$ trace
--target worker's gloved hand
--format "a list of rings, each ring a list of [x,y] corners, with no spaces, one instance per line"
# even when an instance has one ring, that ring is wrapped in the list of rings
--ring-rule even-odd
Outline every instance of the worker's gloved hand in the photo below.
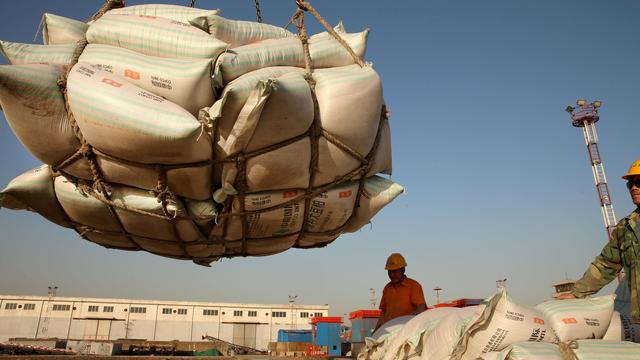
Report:
[[[577,298],[574,294],[570,293],[565,293],[567,294],[562,294],[557,297],[558,300],[575,299]]]

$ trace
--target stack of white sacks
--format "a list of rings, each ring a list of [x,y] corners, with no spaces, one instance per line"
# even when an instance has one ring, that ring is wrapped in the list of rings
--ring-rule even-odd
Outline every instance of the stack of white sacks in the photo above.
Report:
[[[44,16],[43,46],[0,41],[0,49],[11,64],[0,66],[0,105],[15,135],[34,156],[46,164],[14,179],[0,195],[0,207],[31,210],[60,225],[74,229],[88,240],[110,248],[145,251],[206,264],[223,257],[271,255],[293,247],[306,248],[326,245],[345,232],[355,232],[404,190],[401,186],[375,174],[391,172],[390,134],[379,76],[370,64],[360,67],[343,47],[327,32],[309,37],[315,95],[305,77],[303,49],[298,37],[284,28],[253,22],[221,18],[218,10],[206,10],[170,5],[142,5],[111,10],[90,24],[50,14]],[[86,143],[93,147],[99,172],[108,185],[110,197],[91,190],[95,176],[72,127],[58,80],[66,72],[79,40],[86,38],[88,44],[67,77],[68,106]],[[368,30],[350,34],[339,24],[335,29],[361,59],[365,56]],[[166,184],[171,195],[165,208],[158,199],[158,184]],[[311,140],[310,132],[314,119],[321,129],[317,142]],[[310,169],[315,154],[318,166]]]
[[[518,304],[503,290],[479,305],[462,308],[437,308],[428,310],[416,316],[408,316],[392,320],[376,331],[371,338],[366,338],[366,345],[358,356],[358,360],[396,360],[400,359],[451,360],[531,360],[538,359],[553,360],[576,359],[582,360],[591,359],[640,359],[640,325],[632,325],[627,317],[614,310],[614,295],[571,300],[553,300],[542,303],[532,308]]]

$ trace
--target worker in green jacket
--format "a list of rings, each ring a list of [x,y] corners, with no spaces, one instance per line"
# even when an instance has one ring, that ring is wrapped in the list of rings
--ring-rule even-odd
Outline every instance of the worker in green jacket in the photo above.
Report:
[[[631,296],[631,317],[633,323],[640,323],[640,300],[639,296],[640,284],[640,165],[640,159],[637,159],[622,178],[627,180],[627,184],[633,203],[639,207],[618,223],[612,232],[610,240],[586,271],[581,279],[576,282],[572,292],[558,297],[562,299],[581,298],[595,293],[613,280],[620,271],[624,269]]]

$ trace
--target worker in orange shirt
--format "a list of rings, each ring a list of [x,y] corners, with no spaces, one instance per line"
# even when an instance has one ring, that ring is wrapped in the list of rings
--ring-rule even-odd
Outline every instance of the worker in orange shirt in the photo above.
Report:
[[[407,315],[416,315],[426,310],[427,307],[423,292],[422,287],[417,281],[409,278],[405,275],[406,261],[402,255],[398,253],[393,253],[387,259],[385,268],[387,271],[390,281],[384,288],[382,297],[380,304],[381,315],[377,323],[376,330],[385,323],[394,318]]]

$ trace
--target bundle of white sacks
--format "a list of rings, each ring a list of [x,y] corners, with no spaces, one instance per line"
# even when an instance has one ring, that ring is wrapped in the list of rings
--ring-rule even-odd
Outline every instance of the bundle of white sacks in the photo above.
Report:
[[[411,359],[434,360],[506,360],[535,359],[564,360],[567,352],[573,352],[578,360],[595,359],[640,359],[640,325],[630,324],[629,319],[614,310],[614,295],[572,300],[553,300],[542,303],[532,308],[517,303],[503,290],[479,305],[463,308],[437,308],[428,310],[416,316],[408,316],[395,319],[384,325],[373,334],[372,338],[365,339],[366,345],[358,355],[358,360],[390,360]]]
[[[31,210],[60,225],[74,229],[86,239],[109,248],[150,251],[155,254],[207,264],[223,257],[271,255],[291,248],[324,246],[343,233],[356,231],[404,190],[401,186],[375,174],[391,172],[390,134],[379,77],[370,64],[360,67],[342,45],[326,32],[309,37],[314,90],[305,77],[303,46],[297,36],[283,28],[260,23],[225,19],[216,11],[169,5],[143,5],[113,9],[90,24],[45,13],[42,45],[0,42],[0,49],[12,65],[0,65],[0,104],[9,124],[21,143],[45,165],[16,177],[0,194],[0,207]],[[100,177],[108,184],[109,196],[91,190],[96,178],[67,113],[71,111],[83,139],[92,147]],[[360,58],[364,59],[368,30],[348,34],[340,23],[335,29]],[[78,41],[86,38],[88,44],[67,76],[68,108],[58,80],[67,72]],[[160,183],[171,193],[164,206],[150,190],[158,189]],[[320,136],[312,138],[312,126]]]

